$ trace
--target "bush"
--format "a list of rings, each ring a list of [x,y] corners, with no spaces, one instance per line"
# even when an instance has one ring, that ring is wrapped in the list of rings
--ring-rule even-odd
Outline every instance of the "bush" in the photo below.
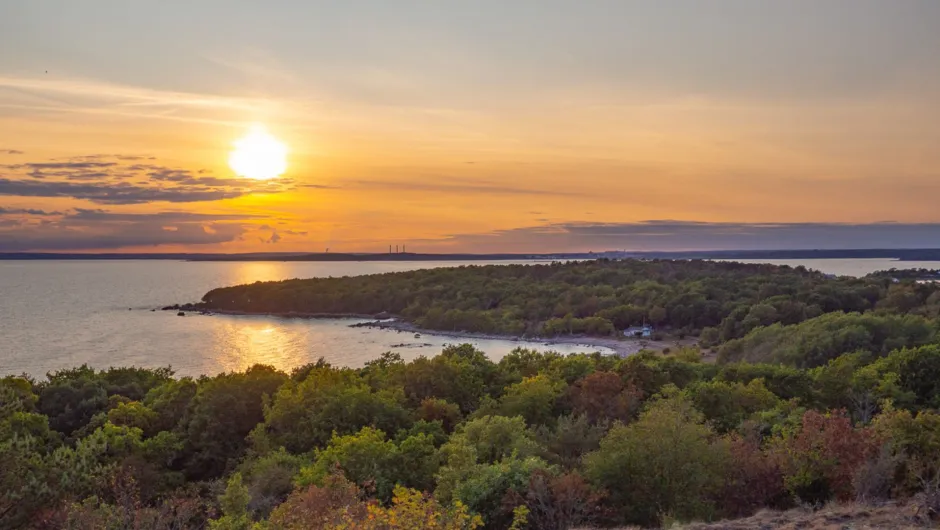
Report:
[[[616,421],[627,422],[635,416],[642,403],[642,396],[639,390],[633,385],[625,385],[622,378],[618,374],[610,372],[596,372],[586,376],[575,383],[569,390],[569,397],[574,415],[583,415],[593,423],[608,421]]]
[[[783,472],[776,458],[762,450],[758,441],[754,439],[733,435],[728,440],[731,464],[725,468],[724,484],[718,491],[716,503],[723,516],[730,518],[746,517],[763,508],[783,509],[788,507],[792,501],[784,485]]]
[[[818,506],[832,499],[843,501],[851,500],[855,497],[854,479],[861,469],[878,454],[881,444],[871,428],[853,428],[849,419],[841,412],[823,414],[810,410],[804,414],[800,428],[795,432],[788,433],[773,440],[772,449],[784,471],[784,482],[789,492],[804,502]]]
[[[668,514],[681,520],[711,518],[717,510],[711,500],[721,486],[729,456],[727,443],[718,439],[689,401],[680,396],[654,402],[632,425],[615,426],[602,441],[599,449],[585,457],[585,474],[596,487],[605,489],[609,494],[610,506],[619,512],[622,521],[629,524],[652,525],[659,524],[663,516]]]
[[[586,481],[576,472],[555,476],[542,469],[536,469],[530,476],[528,487],[522,495],[512,490],[504,501],[505,506],[525,506],[528,524],[533,528],[541,530],[564,530],[596,524],[603,519],[604,511],[602,506],[603,494],[594,491]]]

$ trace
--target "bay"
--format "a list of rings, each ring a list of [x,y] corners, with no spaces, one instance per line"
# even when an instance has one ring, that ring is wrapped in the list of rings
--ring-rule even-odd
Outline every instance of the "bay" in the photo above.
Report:
[[[258,362],[286,370],[323,358],[334,365],[358,367],[388,351],[398,352],[404,359],[437,355],[446,344],[470,343],[497,360],[517,347],[563,352],[611,351],[593,346],[525,341],[472,339],[423,334],[419,337],[391,330],[349,327],[358,320],[343,319],[309,320],[249,316],[203,315],[176,316],[175,312],[152,310],[175,303],[196,301],[214,287],[296,278],[350,276],[448,266],[483,265],[489,262],[184,262],[140,260],[118,261],[0,261],[0,375],[27,373],[40,378],[50,371],[87,364],[100,369],[115,366],[173,367],[179,375],[211,375],[225,371],[242,370]]]
[[[485,265],[489,262],[180,262],[139,260],[117,261],[75,261],[0,261],[0,375],[25,373],[41,378],[46,372],[86,364],[99,368],[111,366],[171,366],[181,375],[203,375],[243,369],[260,362],[286,370],[322,358],[336,365],[357,367],[387,351],[396,351],[406,359],[437,355],[446,344],[472,343],[496,361],[518,346],[567,353],[604,350],[594,346],[526,341],[468,339],[425,334],[420,337],[391,330],[349,327],[355,319],[305,320],[225,315],[177,317],[174,312],[151,311],[165,305],[197,300],[213,287],[295,278],[350,276],[448,266]],[[902,262],[888,259],[824,260],[738,260],[743,262],[803,266],[830,274],[856,276],[892,268],[919,268],[940,269],[940,262]]]

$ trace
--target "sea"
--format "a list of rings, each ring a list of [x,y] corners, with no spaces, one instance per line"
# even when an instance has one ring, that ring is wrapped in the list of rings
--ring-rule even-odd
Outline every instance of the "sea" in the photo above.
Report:
[[[175,312],[159,310],[165,305],[197,301],[208,291],[216,287],[282,279],[350,276],[430,268],[488,264],[535,263],[539,261],[493,262],[418,261],[414,262],[189,262],[138,260],[116,261],[49,261],[0,261],[0,376],[27,374],[41,379],[49,372],[85,364],[101,369],[113,366],[172,367],[178,375],[198,376],[241,370],[260,362],[286,370],[323,358],[336,366],[358,367],[388,351],[397,352],[405,359],[436,355],[448,344],[471,343],[496,361],[517,347],[563,353],[592,352],[613,353],[597,346],[570,344],[551,344],[539,341],[470,339],[428,334],[416,335],[392,330],[349,326],[363,321],[351,319],[294,319],[254,316],[194,315],[179,318]],[[888,259],[777,260],[772,263],[806,267],[837,275],[859,276],[891,268],[919,268],[940,269],[940,262],[900,262]],[[744,262],[767,263],[760,260],[739,260]]]

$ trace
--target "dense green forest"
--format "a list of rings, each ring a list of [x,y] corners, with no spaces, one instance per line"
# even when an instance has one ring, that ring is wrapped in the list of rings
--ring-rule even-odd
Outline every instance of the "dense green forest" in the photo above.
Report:
[[[386,314],[398,316],[426,329],[552,336],[564,334],[615,335],[628,326],[649,323],[675,336],[701,336],[707,348],[746,336],[755,329],[774,324],[793,326],[829,313],[904,314],[912,319],[904,323],[908,328],[940,314],[940,284],[898,280],[885,272],[863,278],[834,278],[801,268],[706,261],[628,260],[600,260],[536,265],[467,266],[354,277],[309,279],[261,283],[216,289],[206,294],[197,309],[288,314]]]
[[[0,528],[169,530],[178,529],[442,528],[559,529],[631,525],[658,526],[677,521],[743,517],[762,509],[823,504],[831,500],[915,499],[931,514],[940,508],[940,344],[886,350],[887,341],[861,348],[849,340],[842,354],[811,368],[741,362],[703,363],[699,352],[688,348],[663,355],[648,352],[626,358],[582,354],[569,356],[518,350],[495,363],[468,345],[449,347],[436,357],[404,362],[391,352],[359,369],[339,368],[319,362],[285,373],[263,365],[212,377],[176,378],[169,369],[114,368],[98,371],[84,367],[50,373],[45,380],[15,377],[0,378]]]

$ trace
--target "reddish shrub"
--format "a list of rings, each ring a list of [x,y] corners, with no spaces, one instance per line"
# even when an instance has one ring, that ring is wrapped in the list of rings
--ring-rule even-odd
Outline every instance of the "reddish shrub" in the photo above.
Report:
[[[545,470],[539,469],[532,473],[527,490],[523,496],[514,491],[510,491],[504,500],[504,508],[508,514],[517,506],[524,505],[529,509],[527,520],[530,527],[542,530],[563,530],[599,522],[604,514],[601,505],[604,495],[594,491],[591,487],[578,473],[574,472],[555,477]]]
[[[764,507],[785,508],[791,501],[785,487],[783,472],[777,460],[763,451],[757,440],[733,436],[728,440],[731,464],[727,467],[724,487],[720,490],[716,503],[725,517],[735,518],[748,516]]]
[[[635,416],[642,402],[642,394],[637,388],[631,385],[625,385],[621,377],[617,374],[610,372],[594,372],[577,381],[570,389],[570,396],[573,412],[577,414],[585,414],[593,424],[606,419],[626,422]]]
[[[441,421],[444,429],[448,432],[452,432],[455,426],[461,421],[462,417],[460,409],[457,405],[442,399],[432,398],[426,398],[420,404],[418,411],[418,419],[431,422],[436,421]]]
[[[58,530],[64,528],[75,530],[97,530],[103,528],[129,528],[137,530],[171,530],[189,528],[204,528],[208,516],[205,503],[194,491],[180,491],[153,506],[146,506],[141,503],[136,482],[127,472],[119,472],[112,477],[105,493],[113,502],[103,502],[98,498],[92,498],[96,502],[90,502],[65,504],[38,515],[28,527],[37,530]]]
[[[323,487],[311,486],[303,490],[292,493],[287,500],[274,510],[269,519],[270,527],[280,529],[309,528],[332,528],[350,519],[355,520],[366,516],[367,504],[359,502],[359,491],[355,484],[351,483],[338,473],[333,473],[326,478]]]
[[[854,496],[853,482],[860,469],[879,453],[881,443],[871,428],[854,428],[843,411],[824,414],[811,410],[805,413],[798,431],[774,440],[773,450],[785,474],[785,483],[789,491],[805,502],[822,503],[834,497],[840,500],[851,500]]]

